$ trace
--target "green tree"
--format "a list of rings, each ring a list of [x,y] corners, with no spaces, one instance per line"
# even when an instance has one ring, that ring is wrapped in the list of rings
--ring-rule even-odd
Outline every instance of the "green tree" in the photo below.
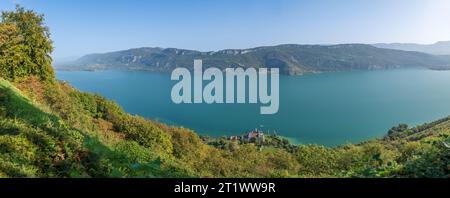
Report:
[[[22,45],[23,37],[19,33],[19,31],[16,25],[8,23],[0,24],[0,76],[5,78],[14,80],[16,76],[22,76],[26,75],[26,71],[23,65],[27,65],[29,60],[26,54],[26,46]]]
[[[52,61],[50,55],[53,50],[52,42],[50,38],[49,28],[44,25],[44,19],[43,15],[38,14],[32,10],[26,10],[20,6],[16,6],[16,11],[6,11],[2,12],[0,26],[2,30],[0,33],[2,38],[14,39],[4,43],[0,49],[1,57],[0,66],[4,71],[3,75],[8,78],[13,79],[29,75],[35,75],[44,80],[54,78],[54,72],[51,65]]]

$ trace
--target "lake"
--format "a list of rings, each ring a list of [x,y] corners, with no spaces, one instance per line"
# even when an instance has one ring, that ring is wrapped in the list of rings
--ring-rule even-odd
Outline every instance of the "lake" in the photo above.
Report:
[[[57,71],[57,79],[68,81],[79,90],[100,94],[119,103],[127,112],[173,125],[183,126],[195,130],[198,134],[216,137],[234,135],[240,135],[247,131],[257,128],[270,133],[276,133],[289,139],[296,143],[313,143],[331,146],[347,143],[356,143],[372,138],[381,137],[386,134],[389,128],[400,123],[405,123],[412,126],[436,120],[450,115],[450,71],[416,70],[361,71],[314,74],[299,76],[280,76],[280,108],[278,113],[273,115],[259,115],[260,104],[173,104],[169,93],[176,82],[170,80],[170,74],[133,71]]]

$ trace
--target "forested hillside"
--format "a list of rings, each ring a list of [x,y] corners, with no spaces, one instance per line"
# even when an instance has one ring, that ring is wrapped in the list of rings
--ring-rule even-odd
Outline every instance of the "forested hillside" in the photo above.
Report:
[[[121,107],[99,95],[80,92],[68,84],[55,79],[49,55],[52,49],[48,29],[44,25],[42,16],[19,7],[15,12],[3,12],[0,24],[0,177],[449,177],[450,171],[450,117],[438,121],[413,128],[402,125],[393,128],[387,133],[386,137],[357,144],[350,144],[332,148],[316,145],[293,145],[279,136],[269,136],[261,143],[238,142],[220,138],[201,138],[193,131],[183,128],[170,126],[124,112]]]
[[[403,68],[433,68],[435,67],[446,68],[450,67],[450,62],[437,56],[416,52],[411,52],[396,50],[376,48],[370,45],[359,44],[325,45],[297,45],[292,44],[286,45],[263,47],[248,49],[225,50],[214,52],[202,52],[189,50],[170,48],[166,49],[160,48],[141,48],[102,54],[95,54],[84,56],[76,61],[58,65],[58,69],[73,70],[125,69],[136,70],[141,70],[165,72],[170,72],[177,67],[193,68],[193,59],[202,59],[205,67],[217,67],[222,69],[230,67],[279,67],[282,74],[293,75],[315,72],[346,71],[355,70],[373,70]]]

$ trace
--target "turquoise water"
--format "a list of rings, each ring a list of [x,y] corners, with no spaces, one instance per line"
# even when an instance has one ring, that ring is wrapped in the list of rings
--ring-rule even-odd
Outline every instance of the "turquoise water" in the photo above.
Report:
[[[89,92],[98,93],[118,102],[127,112],[171,124],[178,125],[193,129],[200,134],[218,137],[226,135],[239,135],[246,131],[257,128],[284,136],[298,143],[317,143],[331,146],[351,142],[355,143],[371,138],[384,136],[389,128],[400,123],[415,125],[445,117],[450,114],[450,71],[414,70],[391,70],[385,71],[350,72],[329,73],[299,76],[280,76],[280,108],[278,113],[274,115],[259,115],[260,105],[240,104],[173,104],[170,97],[171,88],[176,82],[170,80],[169,74],[131,71],[57,72],[58,79],[67,81],[80,90]]]

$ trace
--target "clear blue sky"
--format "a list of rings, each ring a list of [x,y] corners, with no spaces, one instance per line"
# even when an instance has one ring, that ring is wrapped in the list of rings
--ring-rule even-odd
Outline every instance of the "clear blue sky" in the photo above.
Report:
[[[1,0],[0,10],[12,10],[15,2],[46,15],[46,24],[50,27],[55,46],[54,59],[83,55],[95,52],[104,52],[139,47],[173,47],[206,51],[230,48],[246,48],[264,45],[273,45],[287,43],[308,44],[402,42],[431,43],[441,40],[450,40],[450,1],[446,0],[158,0],[38,0]]]

